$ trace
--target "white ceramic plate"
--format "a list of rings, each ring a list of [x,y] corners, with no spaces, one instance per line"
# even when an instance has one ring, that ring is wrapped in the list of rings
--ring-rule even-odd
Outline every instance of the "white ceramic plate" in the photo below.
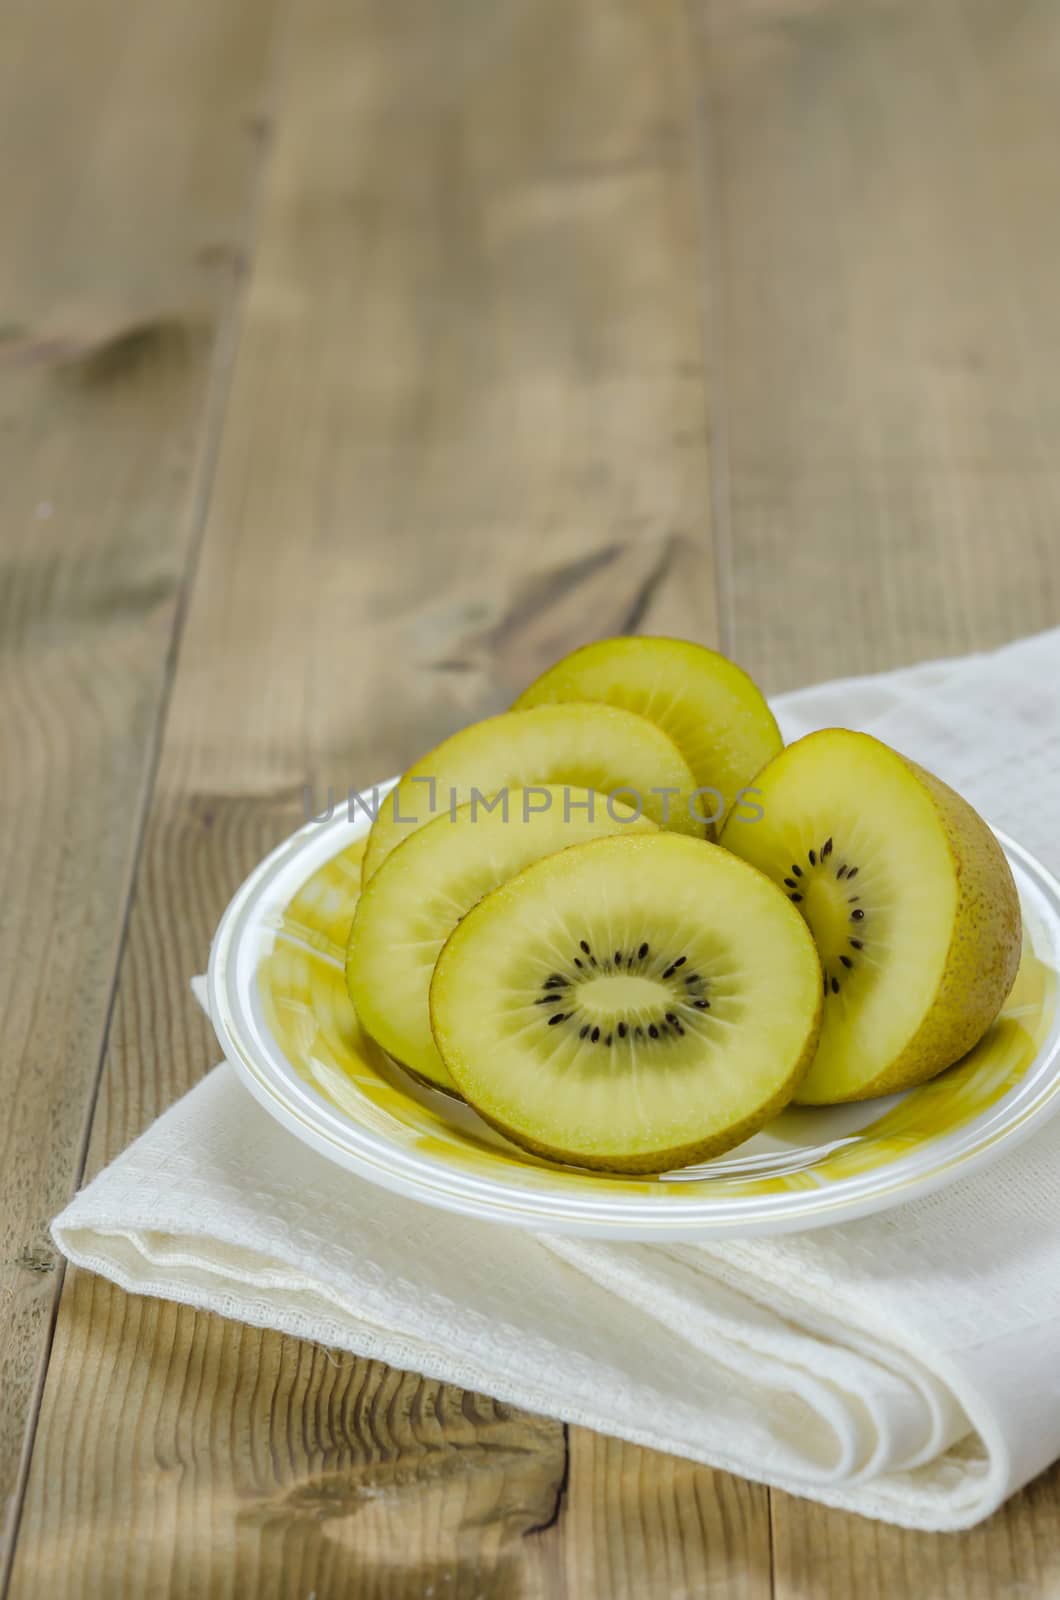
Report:
[[[698,1166],[653,1177],[596,1174],[535,1159],[504,1140],[463,1104],[414,1082],[378,1050],[360,1028],[345,991],[342,956],[358,888],[367,816],[344,807],[331,820],[309,823],[266,859],[239,889],[220,923],[211,952],[208,986],[211,1014],[222,1048],[253,1094],[281,1123],[318,1152],[364,1178],[426,1203],[485,1219],[545,1231],[631,1239],[705,1238],[798,1231],[875,1212],[939,1187],[1008,1151],[1060,1105],[1060,1017],[1057,1000],[1060,954],[1060,886],[1028,852],[1000,834],[1019,887],[1026,930],[1023,963],[1003,1015],[976,1050],[934,1082],[886,1099],[837,1108],[791,1108],[739,1149]]]

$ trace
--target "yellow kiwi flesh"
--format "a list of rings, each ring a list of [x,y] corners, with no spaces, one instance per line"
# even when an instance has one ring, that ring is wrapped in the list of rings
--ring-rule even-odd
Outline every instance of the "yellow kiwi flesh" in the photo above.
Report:
[[[1022,946],[1018,894],[1004,854],[989,828],[969,804],[939,780],[870,735],[832,728],[807,736],[787,748],[756,779],[762,819],[730,818],[720,843],[771,877],[805,918],[817,941],[823,972],[824,1020],[816,1058],[796,1097],[803,1104],[829,1104],[884,1095],[927,1080],[951,1065],[976,1044],[996,1017],[1015,979]]]
[[[521,1146],[553,1160],[601,1170],[650,1172],[670,1170],[724,1151],[748,1138],[788,1102],[813,1057],[822,1007],[820,965],[806,924],[768,879],[716,845],[663,831],[582,843],[532,864],[479,902],[454,929],[439,956],[430,990],[432,1028],[440,1053],[462,1093],[484,1118]]]
[[[544,672],[516,701],[516,709],[572,701],[603,702],[638,713],[657,724],[673,740],[690,767],[698,787],[710,792],[702,797],[701,810],[720,822],[761,768],[779,752],[783,743],[775,720],[761,692],[742,669],[717,652],[685,640],[640,636],[603,639],[579,648]]]
[[[607,795],[676,831],[702,838],[706,825],[692,798],[696,785],[689,768],[670,738],[651,722],[633,712],[600,704],[566,704],[499,714],[456,733],[418,761],[382,801],[369,838],[362,871],[366,884],[397,845],[439,814],[456,809],[478,797],[489,798],[516,787],[568,784]]]
[[[515,788],[506,794],[506,804],[487,811],[479,802],[459,807],[452,817],[447,811],[413,833],[390,854],[362,892],[350,932],[346,961],[347,989],[362,1022],[375,1039],[399,1063],[434,1086],[456,1094],[456,1087],[438,1052],[431,1033],[428,997],[433,969],[442,945],[464,915],[481,899],[531,862],[577,843],[623,833],[656,832],[656,825],[621,803],[591,791],[566,786],[538,787],[529,792]]]

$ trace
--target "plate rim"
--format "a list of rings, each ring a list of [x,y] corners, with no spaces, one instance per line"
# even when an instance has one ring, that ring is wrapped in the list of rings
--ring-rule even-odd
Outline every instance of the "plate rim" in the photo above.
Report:
[[[206,978],[210,1016],[222,1052],[256,1100],[286,1129],[330,1161],[407,1198],[481,1220],[550,1232],[631,1240],[720,1239],[806,1231],[863,1217],[936,1191],[1013,1150],[1060,1107],[1060,1003],[1034,1063],[1042,1080],[1026,1105],[999,1126],[993,1125],[1018,1084],[962,1128],[940,1133],[938,1144],[955,1139],[959,1147],[909,1153],[882,1170],[836,1179],[826,1186],[753,1196],[688,1194],[679,1183],[643,1196],[609,1195],[606,1182],[594,1191],[590,1172],[585,1195],[556,1194],[460,1171],[441,1157],[401,1148],[382,1133],[357,1126],[295,1074],[278,1041],[270,1037],[272,1050],[289,1067],[290,1077],[274,1062],[262,1061],[230,992],[241,937],[254,931],[253,913],[263,890],[307,851],[313,858],[301,881],[368,830],[367,814],[352,821],[347,813],[307,821],[269,853],[240,884],[222,915],[212,941]],[[1035,884],[1060,929],[1060,880],[1026,848],[1001,830],[991,828],[1005,852]],[[383,798],[399,779],[392,778],[358,791]]]

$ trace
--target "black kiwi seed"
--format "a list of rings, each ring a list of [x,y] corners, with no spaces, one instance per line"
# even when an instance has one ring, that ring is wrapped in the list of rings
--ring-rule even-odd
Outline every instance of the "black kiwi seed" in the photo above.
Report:
[[[588,943],[584,938],[580,942],[580,948],[586,955],[590,954],[590,947]]]
[[[685,1029],[684,1029],[679,1021],[675,1023],[675,1027],[678,1034],[683,1037],[685,1033]]]
[[[860,899],[860,895],[855,894],[855,895],[849,897],[848,901],[851,905],[858,903]]]
[[[621,966],[622,962],[622,951],[616,951],[614,955],[614,962],[616,966]]]
[[[686,985],[693,986],[701,982],[700,976],[695,973],[686,976],[685,980]]]
[[[552,989],[566,986],[568,980],[562,976],[554,973],[545,980],[543,987],[547,989]]]
[[[849,942],[852,947],[859,951],[863,949],[863,943],[861,940],[850,938]]]
[[[667,1022],[676,1025],[678,1021],[678,1019],[674,1013],[668,1011],[665,1015]]]
[[[537,998],[534,1003],[538,1005],[553,1005],[559,997],[553,994],[546,994]]]
[[[851,867],[847,874],[848,881],[852,879],[857,875],[859,870],[858,866]]]
[[[617,1030],[620,1038],[625,1038],[627,1034],[627,1026],[624,1021],[620,1021]]]
[[[842,879],[847,872],[847,868],[844,863],[837,868],[837,879]]]
[[[794,903],[800,903],[803,899],[802,893],[793,893],[789,895],[789,899]]]
[[[565,1013],[556,1013],[548,1019],[549,1026],[554,1026],[568,1019]]]
[[[786,877],[784,880],[785,885],[791,889],[795,889],[797,885],[795,879],[791,877]]]
[[[591,1042],[595,1043],[600,1039],[600,1028],[597,1026],[592,1029],[591,1036]]]
[[[649,1025],[648,1031],[650,1036],[654,1039],[658,1039],[659,1035],[659,1029],[654,1023]]]
[[[583,1040],[589,1035],[590,1029],[588,1023],[580,1029],[579,1037]]]
[[[604,1041],[606,1046],[609,1047],[612,1045],[613,1039],[613,1035],[610,1033],[608,1033]]]
[[[859,921],[864,919],[865,914],[864,910],[860,908],[856,908],[851,914],[851,920]]]
[[[821,858],[822,860],[831,855],[833,848],[833,840],[830,835],[821,849]]]
[[[841,954],[839,958],[842,965],[848,969],[852,969],[854,964],[851,958],[844,954]]]
[[[817,856],[815,850],[811,849],[808,853],[809,864],[814,867],[817,863]]]
[[[838,994],[840,986],[837,979],[833,976],[830,981],[831,983],[831,990],[833,994]]]
[[[579,957],[575,957],[574,962],[575,966],[579,968],[579,969],[583,969],[583,963]]]
[[[801,866],[796,863],[792,865],[792,871],[795,876],[800,877],[803,875]]]
[[[642,943],[639,948],[638,953],[639,960],[644,960],[647,956],[649,952],[649,945],[646,943]]]
[[[698,999],[692,1002],[693,1006],[697,1009],[710,1009],[710,1004],[709,1000],[703,999]]]
[[[637,1025],[634,1030],[635,1037],[642,1038],[644,1034],[644,1030],[642,1026]]]

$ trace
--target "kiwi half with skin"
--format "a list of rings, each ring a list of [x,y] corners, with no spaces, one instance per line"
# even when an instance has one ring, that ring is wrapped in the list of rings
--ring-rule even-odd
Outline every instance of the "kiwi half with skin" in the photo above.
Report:
[[[346,957],[346,988],[363,1024],[382,1047],[402,1065],[437,1088],[458,1092],[437,1050],[431,1033],[428,996],[435,961],[448,936],[474,904],[530,863],[573,844],[627,832],[656,832],[656,825],[610,797],[567,786],[508,791],[504,804],[488,811],[476,802],[442,814],[404,840],[387,858],[363,890],[351,928]]]
[[[640,810],[651,820],[681,832],[703,837],[706,825],[694,799],[695,783],[689,768],[670,738],[651,722],[635,713],[602,704],[564,704],[502,714],[472,725],[451,736],[416,763],[381,804],[370,834],[362,871],[366,884],[400,842],[440,813],[455,810],[477,797],[493,797],[510,788],[569,784],[601,793]]]
[[[1021,919],[1017,892],[1006,858],[989,828],[970,805],[938,779],[872,736],[833,728],[809,735],[785,749],[756,779],[763,816],[753,822],[734,815],[723,832],[722,844],[773,878],[805,918],[817,941],[822,964],[825,1016],[816,1061],[796,1096],[804,1104],[827,1104],[882,1095],[925,1081],[952,1064],[976,1044],[997,1015],[1015,979],[1021,951]]]
[[[550,668],[525,690],[515,703],[517,709],[570,701],[601,701],[633,711],[656,723],[676,744],[693,772],[697,787],[713,791],[719,800],[702,808],[720,821],[762,767],[781,750],[783,743],[777,724],[760,690],[743,670],[719,653],[689,641],[658,637],[617,637],[582,646]]]
[[[679,1167],[732,1147],[750,1136],[787,1102],[813,1057],[823,1004],[820,965],[807,925],[768,879],[716,845],[661,831],[652,835],[617,837],[579,844],[531,865],[479,902],[454,929],[439,956],[430,990],[432,1027],[440,1053],[462,1093],[486,1120],[526,1149],[555,1160],[603,1170],[650,1173]]]

